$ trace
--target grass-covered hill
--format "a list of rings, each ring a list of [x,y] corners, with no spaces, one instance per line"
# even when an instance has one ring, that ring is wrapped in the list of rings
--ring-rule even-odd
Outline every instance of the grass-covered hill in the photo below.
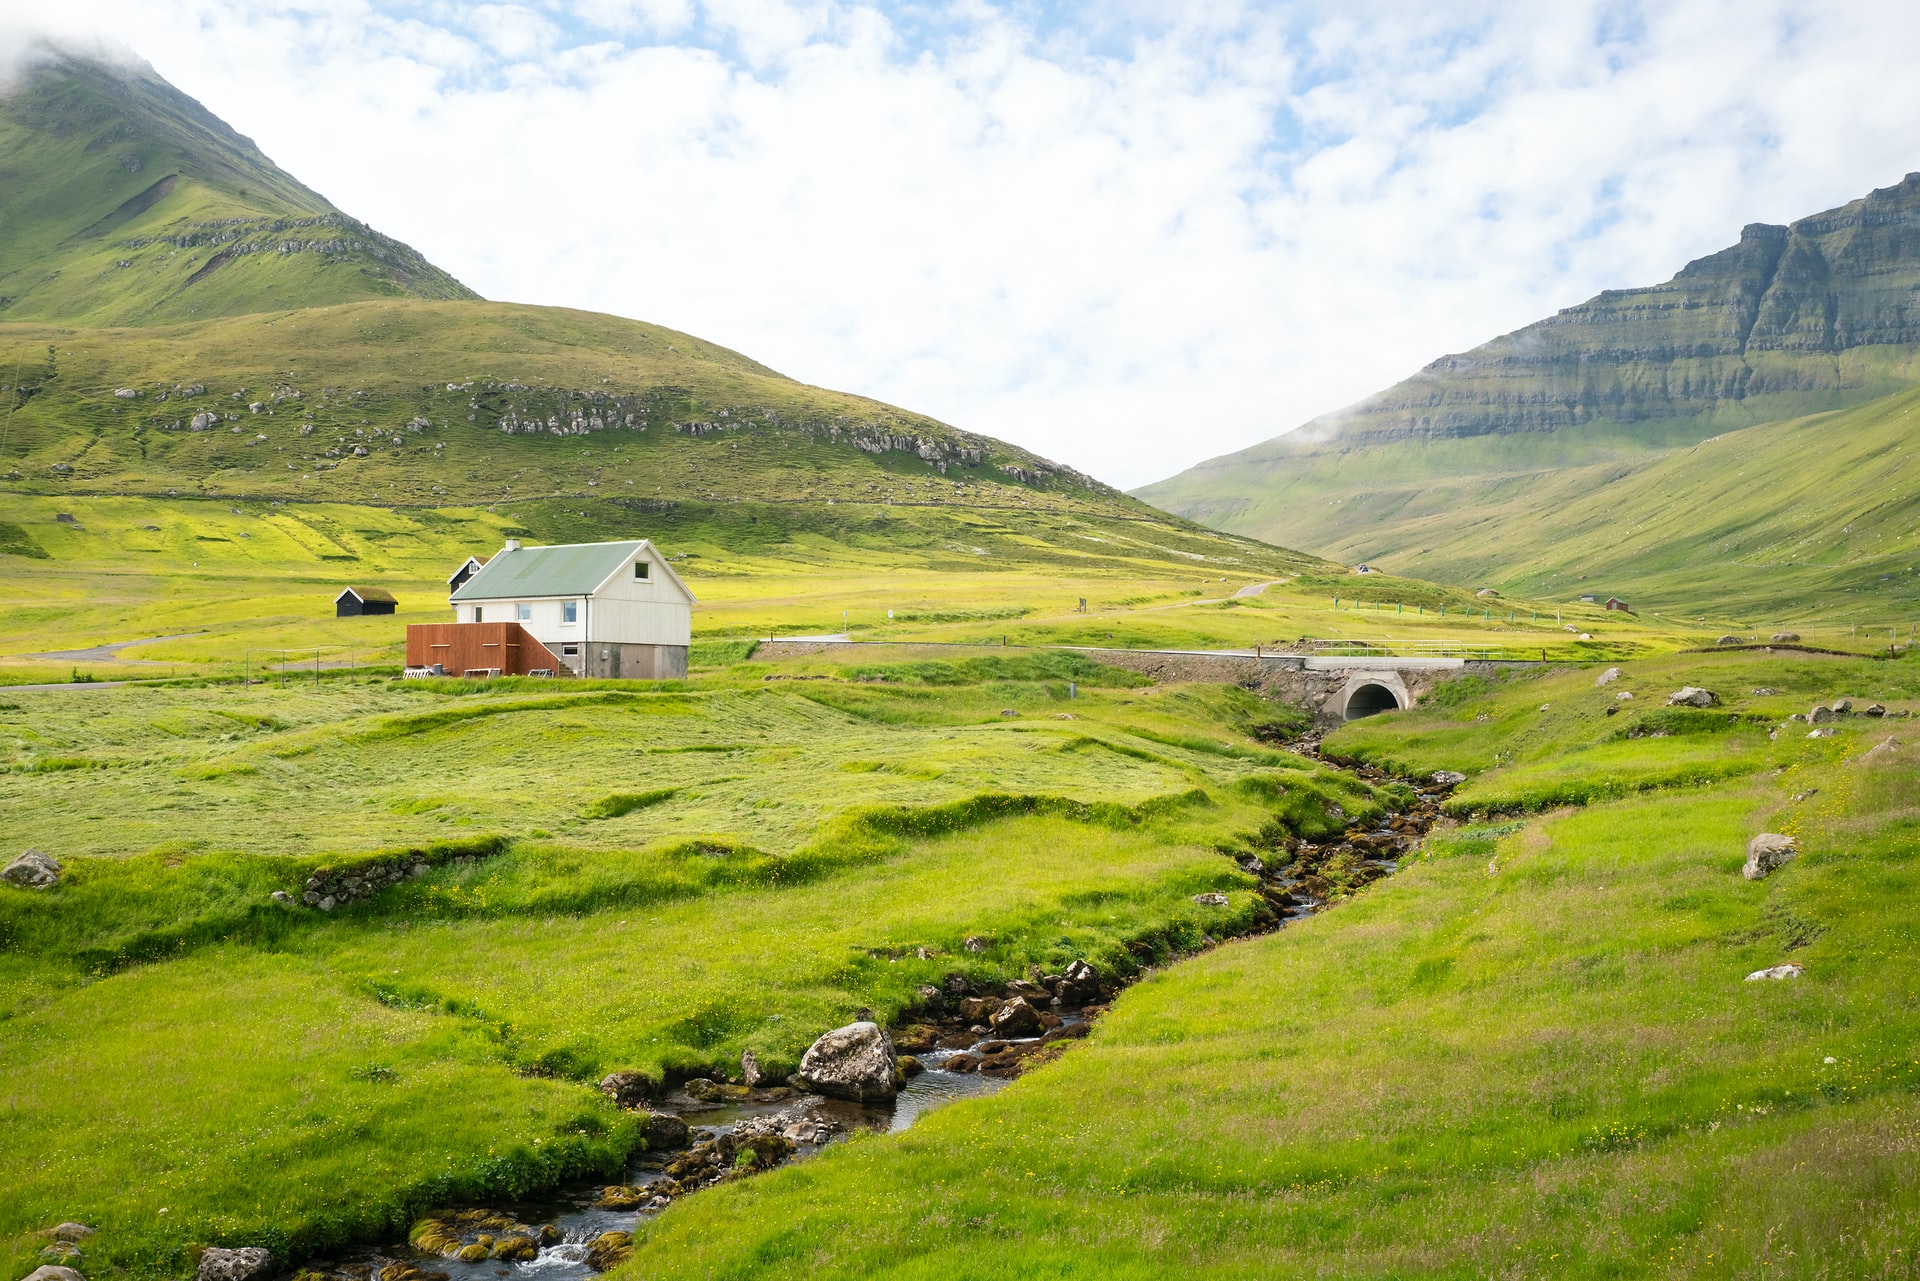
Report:
[[[234,656],[252,643],[327,643],[325,603],[347,582],[385,583],[437,618],[448,568],[510,536],[553,541],[650,535],[664,543],[709,602],[726,609],[729,583],[772,594],[755,622],[827,629],[895,613],[952,623],[1021,619],[1038,591],[1051,608],[1204,594],[1200,586],[1336,572],[1324,562],[1173,518],[1065,466],[908,410],[805,384],[730,350],[659,325],[563,309],[483,302],[410,250],[369,234],[152,71],[51,51],[0,100],[0,562],[19,586],[0,626],[10,653],[195,631],[201,648],[160,657]],[[391,654],[396,631],[345,638],[344,652]],[[704,627],[739,635],[740,619],[706,614]]]
[[[1409,379],[1348,410],[1137,491],[1146,500],[1212,525],[1333,555],[1389,562],[1397,571],[1522,588],[1573,584],[1597,567],[1610,576],[1603,588],[1690,610],[1770,609],[1815,595],[1790,576],[1729,556],[1708,580],[1688,582],[1664,572],[1702,547],[1701,529],[1756,523],[1797,552],[1841,534],[1827,519],[1843,498],[1897,484],[1893,453],[1847,436],[1882,417],[1830,413],[1883,398],[1920,380],[1920,316],[1911,298],[1920,281],[1920,174],[1789,227],[1750,225],[1736,246],[1692,263],[1664,285],[1608,293],[1469,352],[1442,358]],[[1750,456],[1736,503],[1706,508],[1676,502],[1662,520],[1651,519],[1672,492],[1663,467],[1685,466],[1683,452],[1716,435],[1736,443],[1718,453]],[[1785,499],[1814,475],[1838,480],[1841,489],[1811,508]],[[1792,438],[1725,434],[1815,414]],[[1593,520],[1596,503],[1625,519]],[[1578,541],[1556,541],[1577,524]]]
[[[1897,627],[1903,639],[1920,619],[1920,491],[1907,467],[1920,443],[1920,392],[1904,391],[1852,408],[1727,432],[1683,447],[1625,459],[1527,474],[1353,489],[1342,501],[1348,528],[1329,532],[1321,549],[1337,558],[1378,563],[1404,574],[1460,584],[1489,584],[1539,600],[1569,600],[1581,594],[1623,595],[1641,615],[1724,618],[1758,630],[1849,622],[1863,628]],[[1392,446],[1372,446],[1340,458],[1337,474],[1351,478]]]
[[[38,49],[36,64],[11,86],[0,86],[0,320],[45,319],[88,325],[149,324],[382,297],[473,298],[473,293],[412,249],[352,219],[274,164],[254,144],[142,64],[115,64],[49,47]]]

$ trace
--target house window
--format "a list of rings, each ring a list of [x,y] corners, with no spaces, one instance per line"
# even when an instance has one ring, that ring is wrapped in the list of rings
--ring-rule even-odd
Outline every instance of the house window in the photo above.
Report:
[[[562,645],[562,657],[577,657],[579,652],[579,646],[577,645]]]
[[[574,601],[564,601],[562,605],[562,622],[566,624],[572,624],[577,622],[578,603]]]
[[[649,567],[647,562],[643,561],[639,561],[634,563],[634,578],[637,580],[647,580],[649,575]]]
[[[532,616],[532,612],[530,603],[519,603],[517,606],[517,619],[520,621],[530,621]]]
[[[483,607],[479,606],[474,606],[472,610],[472,622],[479,623],[483,621]]]

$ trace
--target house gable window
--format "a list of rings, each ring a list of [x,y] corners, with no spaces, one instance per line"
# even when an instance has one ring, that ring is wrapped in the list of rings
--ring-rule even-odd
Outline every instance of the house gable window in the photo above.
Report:
[[[573,624],[577,622],[578,601],[562,601],[561,610],[562,615],[561,620],[563,624]]]
[[[634,579],[642,581],[648,580],[649,575],[649,566],[647,562],[643,561],[636,561],[634,564]]]
[[[532,617],[532,608],[530,603],[523,603],[517,604],[517,617],[518,621],[530,621]]]
[[[483,621],[483,607],[475,605],[472,609],[472,622],[479,623]]]

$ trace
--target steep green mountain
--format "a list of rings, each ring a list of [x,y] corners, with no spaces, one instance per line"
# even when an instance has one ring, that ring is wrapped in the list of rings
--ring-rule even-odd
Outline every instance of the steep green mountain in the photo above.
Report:
[[[750,547],[786,564],[833,565],[839,591],[858,573],[890,583],[904,570],[1041,573],[1052,585],[1066,569],[1154,583],[1112,593],[1129,599],[1219,581],[1222,570],[1265,579],[1327,567],[1322,561],[1193,525],[1020,448],[875,401],[801,383],[735,352],[669,328],[599,314],[482,301],[406,247],[371,236],[154,73],[52,54],[0,106],[0,400],[0,552],[13,572],[62,576],[105,562],[137,577],[241,566],[278,574],[290,563],[266,529],[221,533],[207,524],[241,512],[367,532],[353,548],[327,535],[310,539],[314,570],[421,574],[422,538],[443,555],[470,536],[482,551],[507,528],[542,541],[669,533],[716,577],[722,551]],[[1006,601],[949,601],[918,611],[1019,618]],[[819,626],[843,622],[858,600],[816,610]],[[136,507],[140,514],[81,532],[81,521]],[[1085,590],[1049,586],[1054,604],[1072,605]]]
[[[1247,450],[1207,462],[1136,493],[1151,502],[1218,527],[1362,559],[1387,559],[1404,572],[1538,583],[1539,573],[1501,579],[1514,566],[1541,563],[1540,574],[1568,573],[1570,564],[1544,540],[1569,494],[1584,494],[1604,475],[1616,502],[1658,506],[1656,492],[1620,499],[1644,467],[1719,433],[1864,404],[1920,380],[1920,173],[1899,184],[1789,226],[1749,225],[1736,246],[1694,262],[1661,286],[1610,292],[1464,354],[1449,356],[1358,405]],[[1748,469],[1754,507],[1804,473],[1852,418],[1822,418],[1788,455],[1763,450],[1782,470],[1771,479]],[[1621,587],[1656,586],[1647,569],[1645,553],[1608,568]],[[1736,565],[1704,609],[1751,596]],[[1877,464],[1867,459],[1855,485],[1874,488]],[[1613,542],[1619,530],[1604,527],[1585,536]]]
[[[242,136],[142,64],[118,66],[45,47],[39,64],[0,103],[0,320],[60,320],[70,324],[139,325],[386,297],[470,299],[478,296],[404,244],[372,231],[284,172]]]

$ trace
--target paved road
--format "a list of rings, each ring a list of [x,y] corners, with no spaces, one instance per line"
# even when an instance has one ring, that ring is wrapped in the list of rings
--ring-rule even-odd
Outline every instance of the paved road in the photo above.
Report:
[[[1267,582],[1245,585],[1233,593],[1232,598],[1241,598],[1254,597],[1260,595],[1269,587],[1276,585],[1285,580],[1272,580]]]
[[[118,654],[126,648],[173,639],[182,639],[201,634],[195,632],[165,636],[151,637],[99,645],[85,648],[14,655],[12,657],[52,661],[89,662],[115,661],[156,665],[170,665],[164,660],[119,659]]]

